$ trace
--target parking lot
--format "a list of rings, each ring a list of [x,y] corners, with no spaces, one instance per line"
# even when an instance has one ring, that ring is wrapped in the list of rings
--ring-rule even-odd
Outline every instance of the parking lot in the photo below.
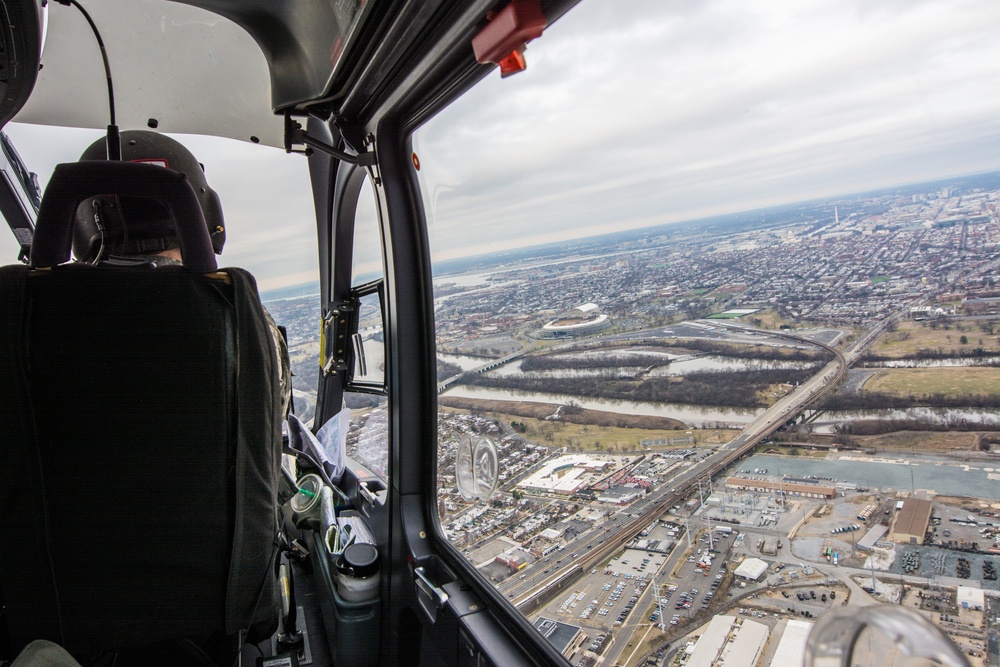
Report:
[[[579,626],[587,633],[589,642],[600,650],[589,649],[599,654],[607,650],[622,625],[632,622],[650,622],[647,618],[637,618],[640,613],[648,614],[650,597],[642,598],[642,609],[636,609],[643,594],[655,581],[659,584],[668,582],[668,563],[674,567],[679,556],[672,556],[675,549],[686,549],[683,526],[670,520],[660,520],[650,527],[646,535],[640,536],[633,544],[603,566],[592,568],[568,590],[557,596],[541,614],[565,623]],[[684,571],[688,579],[693,581],[696,575],[699,583],[706,592],[710,588],[703,575],[696,573],[694,566],[686,564]],[[674,594],[664,585],[662,589],[668,599]],[[716,555],[716,570],[721,563]],[[702,590],[698,603],[705,598]],[[702,551],[708,553],[707,541]]]
[[[743,602],[746,614],[750,614],[754,609],[810,619],[816,618],[832,607],[844,604],[848,596],[847,588],[838,583],[832,583],[828,580],[818,580],[807,585],[771,590],[762,590],[758,596],[747,599]]]
[[[605,569],[605,574],[614,575],[622,575],[629,579],[636,577],[646,577],[658,572],[666,562],[668,554],[637,549],[629,548],[620,556],[610,561]]]
[[[660,585],[659,602],[663,609],[665,624],[677,625],[701,611],[707,609],[717,595],[727,593],[721,587],[724,582],[730,550],[737,537],[735,532],[727,535],[703,530],[694,541],[690,550],[686,549],[674,563],[673,573],[656,581]],[[654,608],[647,620],[660,623],[659,610]]]
[[[573,590],[559,597],[551,604],[549,613],[562,622],[583,627],[585,631],[594,630],[587,633],[596,643],[601,635],[606,635],[602,641],[608,640],[612,634],[609,630],[620,626],[634,614],[639,598],[650,584],[650,577],[616,573],[606,574],[602,571],[592,570]],[[552,608],[558,601],[558,607]]]

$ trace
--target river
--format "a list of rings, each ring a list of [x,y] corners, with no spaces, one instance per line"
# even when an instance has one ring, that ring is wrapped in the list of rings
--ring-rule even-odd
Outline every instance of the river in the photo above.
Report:
[[[761,413],[763,409],[718,408],[679,404],[662,404],[594,399],[568,395],[513,391],[456,385],[444,392],[442,396],[486,400],[519,401],[558,404],[568,404],[572,402],[583,408],[623,414],[665,417],[680,420],[693,427],[708,428],[719,426],[741,427],[749,423]]]
[[[944,495],[963,496],[1000,500],[1000,462],[962,461],[938,457],[917,455],[902,457],[879,457],[845,453],[830,455],[826,458],[754,455],[738,463],[738,470],[766,468],[769,474],[795,476],[812,475],[850,482],[862,487],[901,490],[931,490]]]
[[[492,358],[466,355],[460,355],[439,353],[437,356],[440,361],[456,365],[464,372],[479,368],[491,362]]]
[[[523,401],[556,404],[576,403],[584,408],[624,414],[666,417],[683,421],[690,427],[699,428],[726,427],[739,428],[747,425],[763,412],[763,408],[752,409],[681,404],[654,403],[588,398],[576,396],[538,392],[526,392],[459,385],[455,385],[442,394],[451,397],[506,401]],[[1000,424],[1000,409],[911,408],[902,410],[845,411],[823,412],[813,426],[816,433],[832,433],[836,424],[853,421],[876,419],[910,419],[919,418],[932,420],[942,423],[961,419],[986,424]]]
[[[995,366],[1000,365],[1000,357],[994,356],[968,358],[970,357],[939,359],[905,359],[876,362],[865,362],[857,367],[860,369],[897,368],[923,368],[956,367]]]

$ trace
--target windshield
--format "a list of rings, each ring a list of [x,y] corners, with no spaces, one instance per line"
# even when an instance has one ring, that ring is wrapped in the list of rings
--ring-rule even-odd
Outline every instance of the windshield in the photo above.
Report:
[[[722,609],[742,587],[729,565],[747,557],[775,559],[794,524],[839,493],[832,478],[853,482],[840,514],[862,499],[857,490],[890,485],[888,467],[828,471],[806,453],[846,446],[877,452],[907,427],[928,430],[910,446],[934,449],[946,428],[993,429],[1000,423],[993,360],[1000,354],[994,286],[1000,239],[1000,45],[990,34],[999,10],[976,3],[825,2],[798,4],[725,2],[584,2],[527,47],[527,71],[502,79],[496,72],[415,133],[433,261],[438,364],[438,505],[443,533],[477,570],[546,635],[554,623],[582,628],[586,638],[566,654],[628,665]],[[796,554],[868,568],[846,529],[832,521],[805,529]],[[762,440],[758,453],[772,453],[771,442],[785,442],[777,462],[740,463],[713,479],[707,464]],[[927,479],[892,477],[892,489],[933,488],[962,496],[973,481]],[[871,364],[915,365],[933,357],[962,368],[872,370]],[[975,491],[996,498],[987,472],[979,471]],[[793,569],[764,579],[774,585],[803,574]],[[983,322],[957,322],[972,310],[991,314]],[[863,409],[890,410],[874,425]],[[494,483],[469,484],[495,469]]]
[[[292,366],[296,411],[306,422],[311,417],[316,395],[316,361],[318,353],[319,309],[318,256],[316,248],[316,227],[306,160],[300,155],[289,155],[277,149],[220,138],[188,135],[173,135],[193,153],[204,166],[208,183],[218,194],[222,205],[227,232],[226,246],[218,261],[220,267],[237,266],[249,270],[255,277],[264,302],[278,324],[287,329]],[[104,135],[98,131],[36,126],[12,123],[5,128],[28,169],[37,173],[43,190],[56,164],[77,161],[87,146]],[[8,265],[16,262],[19,248],[11,233],[0,233],[0,252]]]

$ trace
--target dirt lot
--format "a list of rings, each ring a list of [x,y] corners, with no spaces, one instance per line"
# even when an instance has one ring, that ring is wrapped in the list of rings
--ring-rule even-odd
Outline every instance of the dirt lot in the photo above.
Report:
[[[868,529],[881,515],[874,516],[867,524],[857,519],[856,515],[869,504],[881,505],[886,501],[873,494],[856,494],[843,498],[838,498],[831,502],[827,502],[820,510],[813,514],[799,530],[792,546],[793,554],[812,561],[820,561],[823,548],[829,547],[839,553],[842,564],[851,564],[850,559],[853,545],[864,536]],[[831,530],[857,524],[861,527],[857,531],[832,534]]]
[[[981,440],[984,436],[989,440],[995,439],[998,434],[990,432],[937,432],[915,431],[901,431],[875,436],[854,436],[862,449],[874,449],[879,452],[885,451],[930,452],[975,451],[980,448]]]
[[[851,435],[854,448],[862,450],[872,450],[877,453],[898,451],[910,453],[921,452],[944,453],[960,453],[964,457],[967,453],[979,451],[979,454],[969,455],[974,458],[980,455],[988,458],[994,456],[1000,458],[1000,434],[995,431],[897,431],[890,433],[869,436],[859,435]],[[843,446],[843,436],[801,433],[791,433],[777,436],[788,441],[793,440],[797,443],[801,443],[800,454],[806,453],[806,447],[811,443],[829,446]],[[788,454],[786,446],[765,452],[771,454]],[[778,442],[783,446],[788,442]],[[757,453],[764,453],[763,449]]]
[[[882,370],[865,384],[862,392],[878,392],[901,396],[943,395],[950,397],[973,395],[993,395],[1000,394],[1000,368],[992,367],[940,367]]]

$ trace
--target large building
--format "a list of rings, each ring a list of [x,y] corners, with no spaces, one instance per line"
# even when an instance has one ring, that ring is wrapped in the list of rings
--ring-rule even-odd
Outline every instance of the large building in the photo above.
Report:
[[[802,667],[804,663],[804,654],[808,636],[813,628],[813,623],[794,619],[789,619],[769,665],[773,667]]]
[[[957,586],[956,601],[961,608],[982,611],[985,607],[985,592],[981,589],[963,586]]]
[[[816,498],[832,498],[836,496],[836,487],[802,482],[787,482],[783,480],[761,479],[754,479],[739,477],[728,477],[725,483],[726,488],[731,490],[773,493],[779,495]]]
[[[535,629],[555,648],[565,657],[571,656],[585,641],[586,637],[580,627],[566,624],[540,616],[534,623]]]
[[[930,500],[909,498],[903,501],[902,508],[897,512],[890,536],[891,540],[898,543],[922,545],[925,537],[932,513],[932,504]]]
[[[587,303],[562,313],[555,319],[544,325],[540,333],[540,337],[549,338],[570,337],[594,333],[610,326],[611,322],[607,315],[600,313],[597,304]]]
[[[760,580],[766,573],[769,565],[764,561],[755,557],[751,557],[745,559],[737,568],[734,572],[734,576],[756,582]]]
[[[882,524],[877,524],[872,528],[857,543],[857,549],[867,552],[871,551],[875,546],[885,535],[888,531],[888,527]]]
[[[766,645],[769,635],[768,627],[760,623],[731,616],[718,615],[714,617],[694,648],[685,667],[755,667]]]
[[[544,463],[538,471],[517,485],[530,492],[546,493],[569,496],[600,481],[612,472],[617,466],[617,462],[609,458],[598,458],[581,454],[569,454]]]

